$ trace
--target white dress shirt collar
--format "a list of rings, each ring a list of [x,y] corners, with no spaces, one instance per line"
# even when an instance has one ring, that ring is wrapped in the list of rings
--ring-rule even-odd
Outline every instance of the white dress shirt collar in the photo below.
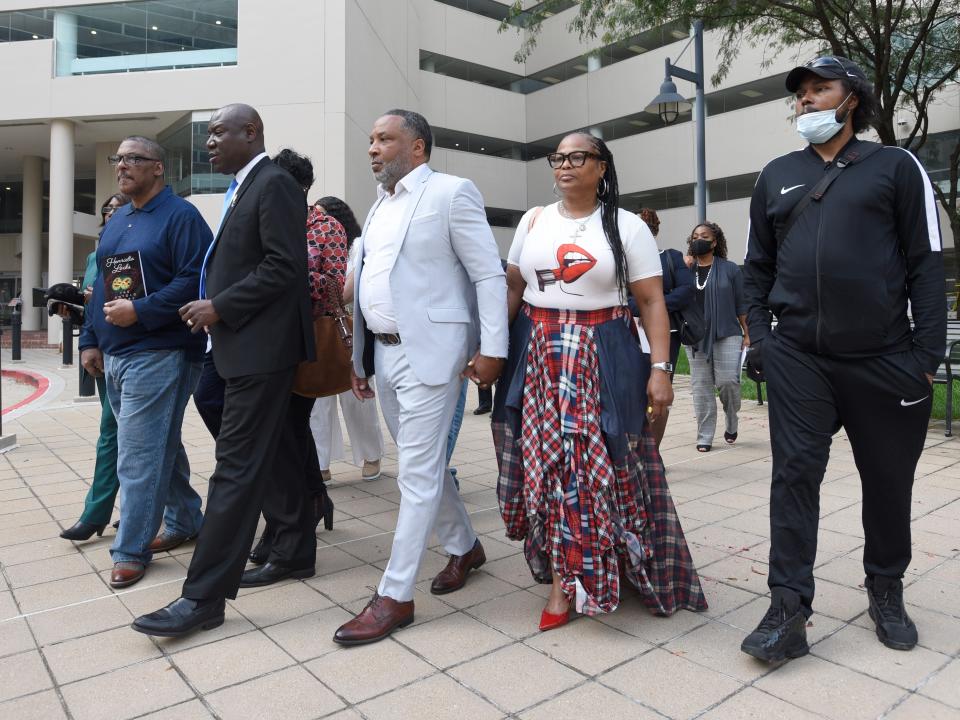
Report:
[[[235,174],[235,178],[238,189],[254,166],[264,158],[269,158],[268,154],[265,152],[261,152],[251,160],[241,169]]]
[[[427,163],[423,163],[412,170],[400,180],[397,183],[394,189],[394,194],[402,190],[408,192],[412,191],[425,177],[432,172]],[[379,183],[377,190],[379,199],[390,195],[385,187]]]

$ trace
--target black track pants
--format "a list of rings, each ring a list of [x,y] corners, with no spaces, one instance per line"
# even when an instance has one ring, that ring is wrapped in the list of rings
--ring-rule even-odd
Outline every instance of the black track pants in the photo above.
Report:
[[[863,497],[864,567],[866,574],[901,578],[911,559],[910,519],[912,487],[915,469],[923,448],[932,402],[932,389],[911,351],[857,360],[833,359],[797,350],[776,339],[775,333],[763,342],[763,361],[768,384],[770,428],[773,464],[770,511],[771,531],[769,587],[786,587],[800,594],[803,605],[810,609],[814,594],[813,570],[816,551],[819,510],[819,490],[827,464],[832,437],[842,426],[847,432],[861,480]]]

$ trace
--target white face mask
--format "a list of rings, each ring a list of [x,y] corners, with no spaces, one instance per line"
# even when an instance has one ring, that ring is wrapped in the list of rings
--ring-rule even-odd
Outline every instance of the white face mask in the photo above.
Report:
[[[852,92],[834,109],[805,113],[797,116],[797,131],[805,140],[813,144],[821,144],[827,142],[839,132],[845,124],[847,115],[845,114],[842,122],[837,120],[837,115],[840,109],[851,96]]]

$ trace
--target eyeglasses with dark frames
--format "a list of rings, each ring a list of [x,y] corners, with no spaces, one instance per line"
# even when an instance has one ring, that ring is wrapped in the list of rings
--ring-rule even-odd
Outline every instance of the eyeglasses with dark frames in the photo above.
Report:
[[[546,157],[547,161],[551,168],[557,169],[562,167],[568,160],[572,168],[581,167],[585,164],[587,158],[591,157],[599,159],[600,156],[595,153],[586,151],[575,151],[568,153],[561,153],[557,152],[548,154]]]
[[[109,216],[113,214],[118,210],[119,210],[120,206],[105,205],[101,209],[101,216]]]
[[[138,166],[144,162],[161,162],[161,159],[131,154],[125,155],[112,155],[107,158],[109,164],[115,167],[122,163],[131,166]]]

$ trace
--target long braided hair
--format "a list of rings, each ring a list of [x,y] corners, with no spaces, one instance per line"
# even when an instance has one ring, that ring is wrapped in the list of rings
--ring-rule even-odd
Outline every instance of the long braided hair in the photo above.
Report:
[[[597,188],[597,198],[602,207],[601,212],[602,227],[614,257],[617,283],[621,298],[625,299],[628,293],[627,268],[626,256],[619,230],[618,220],[619,206],[619,188],[613,155],[603,140],[589,133],[583,131],[576,133],[588,138],[600,160],[606,162],[606,169]]]

